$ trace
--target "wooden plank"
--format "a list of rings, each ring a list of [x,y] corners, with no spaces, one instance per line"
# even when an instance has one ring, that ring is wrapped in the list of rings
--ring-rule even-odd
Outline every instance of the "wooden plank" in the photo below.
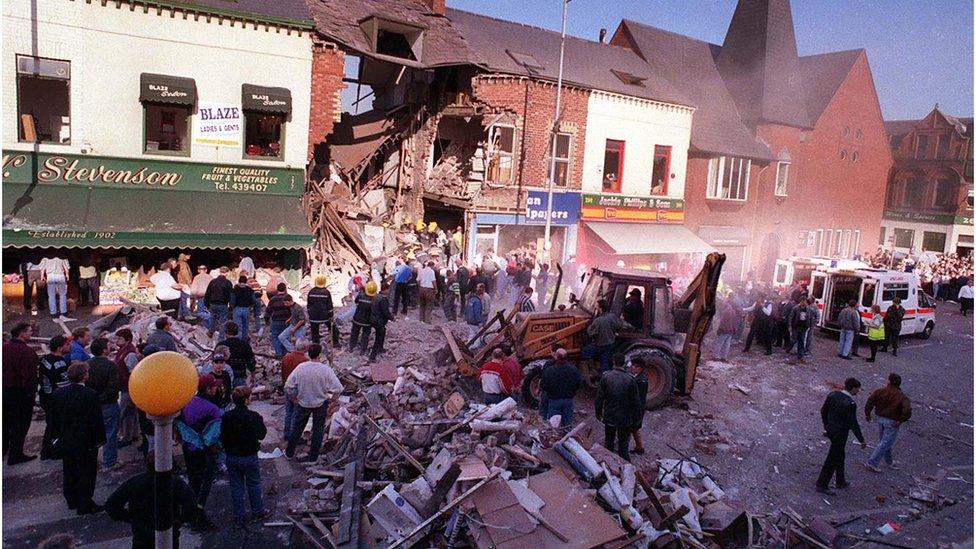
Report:
[[[366,445],[366,426],[361,425],[356,440],[354,458],[344,469],[345,476],[342,488],[341,503],[339,518],[339,527],[336,547],[344,549],[358,549],[359,543],[359,531],[361,508],[361,490],[358,484],[362,479]]]
[[[388,549],[393,549],[405,545],[410,546],[413,538],[424,531],[434,522],[442,516],[451,511],[459,504],[479,490],[498,476],[501,471],[496,471],[467,490],[449,503],[443,508],[426,520],[405,536],[390,545]]]
[[[421,464],[410,454],[408,450],[401,445],[395,438],[384,430],[368,415],[362,416],[369,422],[371,426],[377,430],[397,452],[401,455],[426,478],[426,468]]]
[[[286,515],[286,518],[294,524],[300,531],[304,533],[307,538],[313,545],[319,549],[327,549],[324,545],[320,543],[314,533],[306,526],[289,515]]]
[[[440,440],[452,434],[456,431],[465,426],[469,424],[489,409],[489,407],[486,407],[473,414],[468,418],[462,422],[437,435],[434,440]]]

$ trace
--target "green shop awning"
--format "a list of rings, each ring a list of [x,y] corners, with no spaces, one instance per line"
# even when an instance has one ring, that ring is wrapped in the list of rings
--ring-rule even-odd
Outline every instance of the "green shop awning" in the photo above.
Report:
[[[11,183],[5,181],[2,186],[3,214],[3,247],[148,248],[172,248],[273,249],[300,248],[310,245],[313,241],[307,221],[301,209],[300,197],[283,195],[231,194],[197,191],[166,192],[155,188],[118,188],[91,186]]]

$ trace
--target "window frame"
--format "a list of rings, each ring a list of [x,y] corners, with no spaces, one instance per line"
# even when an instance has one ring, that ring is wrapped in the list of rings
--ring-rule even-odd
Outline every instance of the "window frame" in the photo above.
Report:
[[[853,232],[852,247],[850,255],[852,257],[859,254],[859,250],[861,234],[861,230],[856,228]]]
[[[776,180],[774,186],[774,196],[781,197],[788,197],[788,186],[790,166],[791,162],[787,161],[778,161],[776,171]],[[780,170],[785,168],[785,175],[781,185],[780,178]]]
[[[285,161],[286,136],[286,128],[288,121],[288,115],[283,113],[274,113],[241,109],[242,124],[241,145],[242,160],[250,160]],[[279,154],[275,156],[247,155],[247,137],[248,115],[265,116],[280,116],[282,120],[280,125]]]
[[[950,140],[950,136],[946,134],[939,134],[936,138],[936,144],[935,159],[947,159],[949,155]]]
[[[910,284],[907,282],[886,282],[881,285],[881,302],[891,302],[895,296],[899,298],[904,302],[908,301],[910,294]]]
[[[922,237],[923,235],[921,246],[922,251],[931,251],[939,253],[943,253],[945,250],[945,246],[948,240],[948,236],[946,232],[930,231],[922,231]],[[927,247],[926,241],[928,235],[941,236],[941,242],[942,246],[938,249],[932,249]]]
[[[518,147],[518,130],[515,124],[505,123],[495,123],[488,127],[489,139],[489,143],[493,146],[499,128],[507,128],[512,130],[512,150],[509,152],[500,152],[501,149],[492,149],[489,158],[489,163],[486,172],[486,176],[487,180],[493,183],[506,184],[511,184],[515,181],[517,168],[516,162],[516,158]],[[493,163],[497,162],[503,156],[510,157],[511,162],[510,175],[507,180],[497,180],[492,178]]]
[[[920,134],[916,134],[914,157],[917,160],[925,159],[927,157],[928,141],[928,135]]]
[[[552,139],[556,141],[555,146],[550,142],[550,147],[549,154],[554,156],[550,160],[548,168],[549,174],[549,178],[553,183],[555,187],[569,188],[571,182],[573,134],[569,132],[554,132]],[[566,165],[565,173],[566,175],[565,181],[561,185],[554,175],[559,172],[552,169],[561,163]],[[566,157],[562,157],[558,155],[559,146],[558,145],[558,140],[562,135],[567,137]]]
[[[605,138],[604,157],[601,178],[601,193],[620,194],[622,190],[626,144],[626,140],[613,139]],[[607,189],[604,184],[606,180],[606,153],[611,150],[609,144],[614,143],[620,144],[617,149],[618,154],[617,171],[617,178],[613,189]]]
[[[655,144],[652,165],[651,175],[650,196],[667,196],[671,171],[671,164],[672,146]],[[664,183],[661,192],[657,193],[653,193],[654,185],[654,166],[658,159],[663,156],[665,160],[664,169]],[[664,149],[663,153],[659,153],[658,149]]]
[[[143,113],[142,118],[142,154],[151,155],[179,157],[187,157],[191,156],[192,142],[192,120],[194,107],[189,105],[179,105],[173,104],[144,101],[139,103],[141,104]],[[176,110],[186,110],[186,115],[185,124],[186,126],[185,151],[159,150],[150,150],[147,148],[148,136],[148,117],[147,106],[166,108],[170,108]]]
[[[720,156],[709,159],[706,189],[706,199],[713,200],[721,200],[735,202],[744,202],[748,201],[749,179],[751,172],[751,159],[732,156]],[[732,191],[732,174],[736,172],[734,168],[729,169],[728,180],[723,182],[725,174],[726,159],[739,162],[738,177],[736,189],[742,197],[731,197]],[[729,197],[721,196],[722,184],[728,184]],[[743,177],[745,178],[745,186],[742,185]],[[745,168],[743,171],[743,163],[745,163]]]
[[[15,64],[14,69],[16,114],[17,136],[17,143],[31,143],[51,145],[71,146],[74,134],[73,129],[71,76],[72,72],[70,60],[24,54],[15,54]],[[67,84],[67,95],[68,99],[67,110],[69,133],[69,138],[67,142],[53,141],[27,141],[22,136],[21,108],[20,101],[21,73],[19,69],[19,59],[22,58],[53,61],[67,63],[69,68],[68,79],[63,79]],[[55,78],[47,77],[34,74],[29,75],[38,78],[46,78],[52,80],[63,80]],[[37,129],[35,126],[35,134]]]

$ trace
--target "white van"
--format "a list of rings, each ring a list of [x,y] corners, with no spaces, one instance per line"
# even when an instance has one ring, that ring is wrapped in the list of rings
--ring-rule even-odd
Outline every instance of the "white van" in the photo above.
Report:
[[[806,257],[794,256],[787,259],[777,260],[773,280],[774,287],[781,288],[788,288],[798,283],[810,283],[812,273],[819,268],[836,268],[851,269],[870,268],[867,264],[857,260],[837,259],[822,257]]]
[[[905,310],[900,336],[914,334],[927,339],[935,328],[935,301],[920,288],[918,278],[914,273],[867,268],[847,269],[821,267],[811,273],[810,293],[821,313],[818,325],[823,329],[838,331],[837,319],[840,312],[852,298],[857,301],[862,318],[870,318],[871,305],[878,304],[883,314],[897,296]]]

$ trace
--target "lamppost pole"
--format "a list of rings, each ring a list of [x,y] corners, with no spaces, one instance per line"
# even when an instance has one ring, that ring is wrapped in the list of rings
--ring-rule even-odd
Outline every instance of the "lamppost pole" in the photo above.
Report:
[[[551,227],[553,192],[554,188],[557,144],[557,137],[560,125],[561,103],[561,94],[563,75],[566,30],[569,0],[563,0],[559,63],[552,132],[551,136],[550,167],[548,177],[546,212],[544,239],[544,257],[551,261]]]
[[[172,430],[175,414],[160,416],[149,416],[154,425],[154,468],[155,548],[160,549],[171,549],[173,545],[172,527],[173,523],[172,464]]]

